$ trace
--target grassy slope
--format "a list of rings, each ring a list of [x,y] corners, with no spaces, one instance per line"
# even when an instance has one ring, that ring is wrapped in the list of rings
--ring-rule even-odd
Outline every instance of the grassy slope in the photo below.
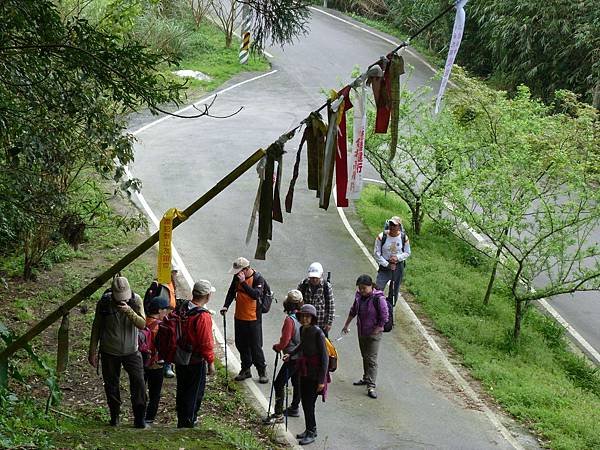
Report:
[[[559,449],[583,449],[600,448],[600,376],[581,359],[570,353],[562,337],[562,330],[551,320],[531,309],[526,316],[521,340],[517,346],[511,345],[510,334],[513,321],[513,309],[508,293],[497,287],[488,307],[483,306],[482,301],[487,283],[487,262],[469,247],[439,229],[433,223],[427,223],[420,237],[410,234],[412,255],[407,264],[406,288],[434,324],[435,328],[445,336],[475,377],[481,381],[485,389],[508,411],[533,430],[540,434],[549,447]],[[357,206],[358,213],[374,236],[380,231],[385,219],[398,213],[405,218],[411,217],[408,208],[394,195],[385,193],[377,187],[367,186]]]

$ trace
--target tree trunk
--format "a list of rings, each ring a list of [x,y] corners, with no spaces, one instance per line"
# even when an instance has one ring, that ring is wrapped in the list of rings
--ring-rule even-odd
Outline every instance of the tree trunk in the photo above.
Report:
[[[419,235],[421,231],[422,222],[423,220],[422,205],[420,201],[417,201],[414,208],[412,212],[412,216],[411,220],[414,234]]]
[[[232,40],[233,40],[232,33],[228,31],[225,34],[225,45],[227,49],[231,48]]]
[[[492,270],[483,302],[486,307],[489,303],[489,301],[495,280],[501,252],[502,248],[503,247],[499,246],[496,252]]]
[[[521,302],[515,297],[515,319],[513,333],[513,341],[516,342],[519,338],[521,330],[521,324],[524,312],[523,306]]]

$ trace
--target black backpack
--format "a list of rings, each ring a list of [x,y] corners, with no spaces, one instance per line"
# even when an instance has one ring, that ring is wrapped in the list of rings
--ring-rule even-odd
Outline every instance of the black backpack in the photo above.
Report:
[[[263,285],[262,295],[259,300],[260,310],[261,314],[269,313],[273,300],[277,301],[267,281],[260,272],[255,272],[254,276],[253,287],[257,283],[259,279],[262,279]]]
[[[388,320],[384,325],[383,332],[389,332],[393,329],[394,323],[394,317],[393,310],[394,306],[390,300],[387,296],[385,299],[387,303],[388,311]],[[374,306],[379,317],[380,313],[381,315],[380,308],[380,303],[378,297],[378,301],[374,301]]]
[[[170,300],[170,293],[169,288],[161,284],[154,280],[148,288],[144,296],[143,303],[145,313],[148,314],[148,309],[150,301],[155,297],[160,297],[165,299]]]

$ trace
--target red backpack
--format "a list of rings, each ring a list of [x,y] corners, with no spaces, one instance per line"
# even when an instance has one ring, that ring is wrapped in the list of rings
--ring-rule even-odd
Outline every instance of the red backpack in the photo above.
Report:
[[[193,351],[193,343],[191,339],[189,331],[195,319],[201,312],[208,312],[205,308],[196,307],[189,309],[189,302],[185,302],[179,309],[172,312],[163,319],[159,324],[155,342],[157,350],[158,357],[166,362],[185,365],[189,364],[190,359]]]
[[[155,337],[159,325],[159,321],[155,320],[148,326],[141,330],[138,330],[138,349],[142,355],[144,367],[149,367],[156,363],[159,359],[157,349],[155,343]]]

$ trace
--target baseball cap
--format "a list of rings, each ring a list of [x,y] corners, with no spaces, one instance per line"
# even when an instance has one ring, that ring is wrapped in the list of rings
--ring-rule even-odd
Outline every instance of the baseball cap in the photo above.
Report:
[[[229,271],[229,273],[234,274],[238,274],[241,270],[250,266],[250,262],[245,258],[243,257],[239,257],[233,261],[232,267]]]
[[[212,285],[210,281],[206,280],[200,280],[196,282],[195,283],[193,287],[192,292],[192,293],[196,293],[200,295],[207,295],[207,294],[216,292],[216,288]]]
[[[164,297],[156,296],[158,297],[153,297],[150,301],[148,307],[148,312],[151,314],[156,314],[161,309],[165,309],[169,308],[169,299]]]
[[[308,271],[308,277],[314,277],[321,278],[323,274],[323,269],[322,265],[318,262],[314,262],[309,266]]]
[[[394,224],[397,225],[401,225],[401,218],[398,216],[394,216],[389,219],[389,222]]]

